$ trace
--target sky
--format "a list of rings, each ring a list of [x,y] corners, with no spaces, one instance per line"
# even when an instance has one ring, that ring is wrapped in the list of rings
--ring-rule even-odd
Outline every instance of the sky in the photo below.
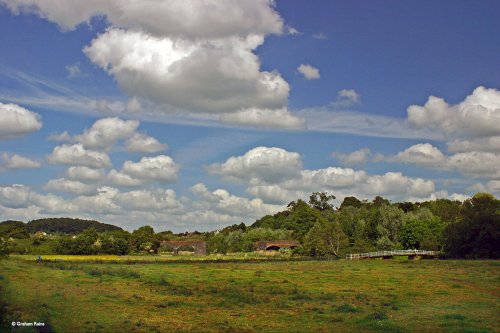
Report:
[[[312,192],[326,191],[336,196],[335,205],[339,205],[347,195],[370,201],[378,194],[392,201],[422,201],[440,198],[463,200],[478,192],[500,193],[500,1],[447,1],[213,0],[0,0],[0,219],[29,220],[46,217],[79,217],[114,224],[130,230],[149,224],[157,231],[207,231],[242,222],[248,225],[264,215],[276,213],[298,198],[307,199]]]

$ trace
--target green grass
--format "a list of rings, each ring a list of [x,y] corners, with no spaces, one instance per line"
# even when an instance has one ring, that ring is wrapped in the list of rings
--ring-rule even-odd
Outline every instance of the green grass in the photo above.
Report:
[[[500,261],[441,261],[435,260],[411,262],[391,260],[339,261],[200,261],[177,261],[171,258],[160,261],[111,257],[107,256],[82,258],[55,256],[64,260],[36,263],[34,257],[20,256],[0,262],[0,305],[3,322],[0,331],[10,331],[10,321],[44,321],[57,332],[183,332],[187,331],[222,332],[448,332],[500,332],[500,326],[497,318],[500,311]]]

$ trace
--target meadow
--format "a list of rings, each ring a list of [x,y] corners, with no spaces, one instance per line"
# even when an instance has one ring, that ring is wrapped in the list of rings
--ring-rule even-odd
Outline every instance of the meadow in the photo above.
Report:
[[[11,321],[44,322],[46,331],[67,332],[363,332],[500,332],[500,261],[421,260],[305,261],[247,258],[227,260],[209,260],[205,257],[133,257],[98,256],[78,257],[65,256],[43,257],[48,261],[36,262],[34,256],[16,256],[0,261],[0,281],[2,325],[0,331],[11,331]],[[16,332],[35,332],[34,328],[25,327],[12,329]]]

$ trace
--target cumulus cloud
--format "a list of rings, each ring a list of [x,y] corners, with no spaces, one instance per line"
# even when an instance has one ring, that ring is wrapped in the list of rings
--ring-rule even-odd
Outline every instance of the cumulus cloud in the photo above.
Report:
[[[116,203],[121,206],[133,210],[141,210],[148,211],[152,210],[159,211],[167,209],[177,208],[181,206],[180,202],[177,200],[175,191],[169,189],[163,190],[162,189],[148,190],[137,190],[123,193],[119,193],[116,197]]]
[[[410,147],[399,153],[394,157],[389,160],[405,163],[411,163],[420,165],[425,166],[437,166],[445,162],[446,158],[441,151],[437,148],[428,143],[423,144],[417,144]]]
[[[210,210],[219,214],[250,216],[254,218],[258,218],[268,214],[272,214],[283,208],[282,205],[273,205],[264,203],[260,198],[250,199],[234,195],[223,189],[218,189],[214,191],[210,192],[204,184],[200,183],[191,188],[192,192],[203,199],[203,200],[198,203],[198,208]]]
[[[15,104],[6,104],[0,102],[0,140],[10,139],[25,135],[38,130],[42,127],[41,117],[39,115],[20,106]]]
[[[45,184],[44,189],[49,190],[53,190],[63,192],[67,192],[80,195],[86,195],[90,194],[95,193],[95,186],[83,183],[79,181],[75,180],[68,180],[63,178],[54,179],[49,181]]]
[[[107,178],[108,182],[113,185],[123,187],[133,187],[143,185],[143,182],[139,179],[134,178],[122,172],[120,172],[114,169],[113,169],[108,173]]]
[[[58,216],[63,212],[84,218],[92,218],[134,229],[146,223],[157,227],[161,230],[172,229],[184,230],[194,227],[200,230],[208,230],[243,221],[250,222],[266,214],[273,214],[285,207],[281,205],[270,205],[265,203],[260,199],[254,199],[237,196],[224,189],[209,191],[203,183],[194,186],[193,192],[195,200],[185,198],[178,199],[175,192],[170,189],[142,189],[123,192],[116,188],[107,186],[99,187],[94,195],[79,195],[72,199],[66,199],[52,194],[44,195],[37,193],[27,186],[21,185],[0,186],[0,213],[5,218],[30,219],[39,217]],[[193,226],[193,220],[198,224]]]
[[[83,50],[90,60],[114,77],[118,84],[131,98],[127,105],[119,104],[115,108],[104,100],[96,102],[96,108],[104,112],[118,112],[122,111],[137,112],[141,109],[137,99],[144,100],[156,105],[154,109],[171,115],[201,113],[232,113],[250,109],[275,109],[280,116],[283,112],[279,110],[286,106],[290,87],[277,71],[261,71],[259,57],[253,52],[262,44],[267,34],[282,34],[285,26],[281,17],[274,9],[274,2],[269,0],[248,1],[244,0],[201,1],[193,0],[148,1],[114,0],[66,1],[62,3],[52,0],[1,0],[13,13],[33,13],[58,24],[63,30],[72,30],[80,23],[89,22],[93,16],[105,17],[111,26],[96,38]],[[246,125],[245,117],[249,116],[248,123],[252,126],[261,126],[263,117],[252,112],[241,112],[227,122]],[[288,127],[301,127],[301,122],[287,114]],[[288,33],[297,33],[296,29],[288,27]],[[76,74],[76,67],[70,67],[70,73]],[[276,115],[270,115],[266,112],[267,118],[275,119]],[[271,124],[282,125],[272,120]]]
[[[274,109],[265,109],[251,108],[249,109],[241,110],[237,112],[224,114],[220,118],[222,122],[240,125],[245,125],[257,127],[272,128],[297,129],[301,129],[305,128],[305,120],[290,113],[286,108]]]
[[[135,113],[140,112],[142,107],[138,99],[134,96],[133,98],[129,99],[128,103],[126,108],[129,113]]]
[[[477,138],[469,140],[453,140],[447,143],[448,149],[451,152],[463,152],[480,151],[489,152],[500,153],[500,136],[491,136],[493,137],[481,138]]]
[[[3,163],[0,166],[1,167],[8,169],[29,169],[40,168],[41,164],[40,162],[32,160],[26,157],[20,156],[16,154],[11,155],[7,153],[3,153],[2,156]]]
[[[280,148],[257,147],[240,156],[233,156],[223,163],[212,165],[208,167],[209,172],[219,175],[224,178],[246,183],[248,185],[246,192],[259,197],[269,203],[285,203],[300,198],[307,198],[312,191],[332,191],[340,200],[346,196],[355,195],[364,198],[370,198],[380,194],[394,199],[423,198],[428,197],[435,191],[435,185],[433,181],[420,178],[412,178],[396,172],[389,172],[382,175],[371,175],[362,170],[355,170],[350,168],[330,167],[314,170],[303,169],[301,158],[298,153],[289,152]]]
[[[308,64],[301,64],[297,69],[297,71],[303,75],[307,80],[312,80],[319,79],[320,77],[320,73],[318,69]]]
[[[57,142],[69,142],[73,141],[73,139],[71,135],[66,131],[59,133],[54,133],[49,136],[48,139],[49,140]]]
[[[459,153],[451,155],[445,155],[437,148],[428,143],[424,144],[416,144],[399,153],[394,156],[386,157],[385,160],[392,162],[398,162],[411,164],[449,171],[457,171],[465,175],[469,175],[477,177],[492,178],[496,178],[500,177],[500,172],[498,168],[500,161],[500,155],[495,153],[474,151]]]
[[[124,27],[148,32],[155,35],[169,35],[188,38],[218,38],[237,35],[281,33],[283,26],[282,20],[277,12],[271,6],[272,2],[265,0],[256,0],[252,1],[238,0],[199,1],[195,0],[173,0],[160,2],[155,0],[140,1],[128,0],[90,0],[84,1],[70,0],[62,2],[55,0],[1,0],[5,5],[15,13],[23,12],[34,13],[48,20],[57,24],[64,30],[71,30],[81,23],[89,23],[91,18],[95,16],[106,16],[107,20],[115,26]]]
[[[77,180],[83,182],[90,182],[90,183],[99,181],[104,175],[103,169],[93,169],[88,167],[82,166],[71,166],[66,172],[67,177],[73,180]]]
[[[335,109],[345,108],[348,108],[360,103],[361,101],[361,95],[353,89],[343,89],[339,91],[338,91],[336,99],[332,102],[329,105]]]
[[[235,111],[244,108],[254,107],[267,108],[278,108],[284,105],[288,96],[289,86],[277,72],[259,72],[260,63],[258,57],[251,51],[264,42],[263,36],[251,35],[244,37],[229,37],[225,39],[205,41],[201,40],[177,40],[166,37],[154,37],[141,32],[111,29],[96,38],[84,51],[91,60],[114,76],[118,83],[129,95],[146,97],[156,102],[168,104],[184,110],[215,113]]]
[[[341,164],[347,166],[361,165],[366,163],[370,158],[372,155],[371,151],[367,148],[363,148],[350,153],[341,153],[335,152],[331,155],[335,158],[340,161]]]
[[[492,88],[490,89],[480,86],[474,90],[472,94],[466,97],[464,101],[455,105],[450,105],[442,98],[431,96],[424,106],[413,105],[408,108],[408,122],[417,127],[424,127],[436,130],[443,131],[450,136],[467,137],[481,137],[496,136],[500,135],[500,91]]]
[[[177,178],[180,167],[171,157],[164,155],[159,155],[154,157],[144,157],[138,162],[126,161],[123,165],[122,172],[134,178],[142,180],[166,182],[174,182]]]
[[[209,173],[220,175],[225,178],[245,180],[246,181],[254,179],[256,180],[273,181],[278,182],[296,176],[302,168],[302,163],[300,155],[294,152],[289,152],[283,149],[274,147],[255,147],[242,156],[234,156],[229,158],[226,162],[218,164],[213,164],[208,167]]]
[[[31,189],[27,186],[19,184],[15,184],[8,186],[0,186],[0,201],[1,205],[10,208],[14,208],[27,207],[30,199],[31,193]]]
[[[125,139],[131,137],[135,132],[139,125],[139,121],[133,120],[125,120],[115,117],[98,119],[90,128],[85,130],[83,134],[74,137],[75,140],[83,144],[85,148],[96,149],[108,149],[121,139]]]
[[[47,157],[49,162],[55,164],[60,164],[78,166],[86,166],[92,168],[102,168],[110,166],[111,162],[109,157],[106,153],[93,151],[85,149],[81,143],[71,145],[65,144],[55,147],[52,153]]]
[[[158,140],[152,137],[142,133],[136,133],[125,142],[127,151],[131,152],[148,153],[152,153],[161,151],[166,150],[168,146],[159,142]]]
[[[378,195],[385,195],[407,197],[412,197],[423,198],[435,191],[435,185],[433,181],[420,178],[413,178],[407,177],[398,172],[388,172],[387,174],[381,175],[370,176],[365,183],[360,186],[362,190],[365,194]]]
[[[491,193],[497,196],[500,195],[500,180],[491,180],[485,184],[479,183],[474,184],[470,189],[471,190],[475,192],[486,192]]]

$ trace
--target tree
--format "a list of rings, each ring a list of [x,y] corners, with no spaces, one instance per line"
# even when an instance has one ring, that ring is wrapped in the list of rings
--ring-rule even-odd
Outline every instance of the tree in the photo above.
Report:
[[[156,237],[154,230],[151,226],[143,226],[133,231],[129,241],[131,250],[139,252],[144,251],[157,253],[158,249],[160,245],[160,236]]]
[[[334,195],[330,195],[326,192],[315,192],[310,195],[309,202],[309,204],[314,208],[320,211],[326,211],[330,210],[333,211],[334,209],[333,204],[329,203],[336,198]]]
[[[450,256],[454,257],[477,258],[492,258],[496,259],[500,258],[500,200],[487,193],[478,193],[463,203],[460,213],[461,217],[459,221],[449,225],[446,229],[445,252]]]
[[[8,220],[9,221],[4,221],[0,223],[0,235],[1,237],[5,237],[7,239],[11,238],[20,239],[24,239],[29,238],[29,234],[26,227],[26,224],[20,221],[16,221]]]
[[[345,197],[339,208],[339,210],[342,210],[348,207],[352,207],[359,208],[363,206],[363,202],[353,196],[348,196],[350,197]]]
[[[405,214],[404,219],[404,224],[400,232],[399,239],[404,248],[410,249],[440,250],[443,244],[443,236],[444,224],[440,218],[432,214],[432,212],[427,208],[421,208],[416,211]]]
[[[337,221],[332,222],[321,219],[313,226],[307,234],[304,240],[304,252],[311,256],[333,256],[338,257],[341,255],[341,251],[348,246],[348,239]]]

